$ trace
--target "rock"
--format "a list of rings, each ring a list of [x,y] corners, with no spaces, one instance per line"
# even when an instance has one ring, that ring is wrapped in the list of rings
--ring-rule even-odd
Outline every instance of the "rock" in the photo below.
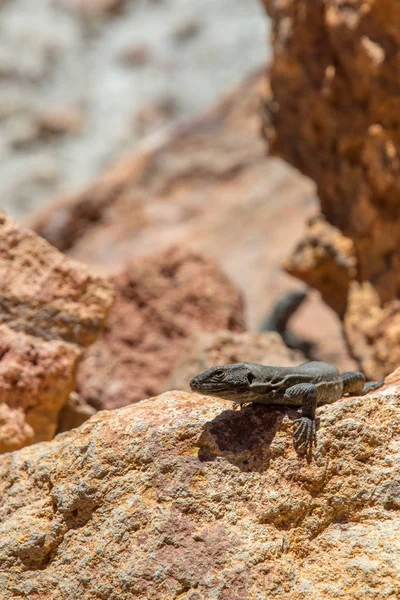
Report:
[[[361,365],[349,354],[349,350],[343,334],[343,323],[335,312],[324,304],[321,300],[320,294],[315,290],[310,290],[309,297],[303,307],[290,319],[290,331],[295,332],[297,337],[312,343],[310,355],[313,359],[326,361],[335,365],[340,371],[359,370]]]
[[[258,334],[249,332],[237,333],[225,330],[220,330],[213,333],[205,333],[201,331],[197,331],[188,338],[183,345],[175,367],[168,382],[167,389],[176,389],[190,391],[189,382],[195,375],[213,366],[233,363],[246,362],[260,363],[270,365],[285,366],[298,365],[306,359],[301,352],[288,349],[278,333],[272,332]]]
[[[400,166],[397,156],[400,140],[397,124],[398,119],[397,100],[400,83],[391,79],[397,55],[388,51],[391,43],[394,48],[400,45],[400,31],[393,27],[393,21],[398,15],[398,4],[391,0],[384,7],[379,2],[362,2],[347,10],[347,5],[339,0],[335,0],[328,5],[321,1],[307,4],[302,0],[290,0],[282,4],[266,0],[265,4],[274,22],[274,59],[271,75],[271,95],[267,99],[265,130],[272,151],[287,159],[316,182],[323,212],[329,222],[353,240],[358,261],[358,277],[365,281],[377,277],[376,288],[383,286],[389,299],[400,280],[392,261],[399,250],[400,228],[395,229],[398,177]],[[375,60],[370,53],[371,46],[382,53],[382,60]],[[392,286],[387,290],[386,274],[389,270],[392,274]],[[393,250],[390,261],[382,258]]]
[[[49,187],[57,181],[60,177],[59,165],[53,154],[44,152],[45,153],[37,153],[35,160],[30,165],[30,176],[33,182],[40,185]]]
[[[169,94],[165,94],[155,100],[145,102],[135,113],[133,120],[133,127],[137,135],[142,136],[154,132],[164,126],[176,116],[178,112],[178,107],[176,98]]]
[[[5,123],[5,140],[7,144],[15,150],[22,150],[37,143],[41,136],[45,138],[51,135],[77,134],[82,130],[84,119],[84,112],[77,106],[59,106],[48,106],[36,111],[26,111],[23,115],[17,110],[15,115],[8,117]]]
[[[200,33],[201,29],[201,23],[197,20],[192,19],[188,18],[184,18],[177,22],[174,27],[172,32],[172,36],[175,41],[180,43],[189,41],[195,37]]]
[[[355,358],[361,363],[366,374],[371,379],[379,379],[385,376],[390,366],[396,369],[400,363],[400,349],[399,345],[400,335],[400,300],[393,301],[382,307],[377,291],[369,282],[358,283],[353,281],[350,289],[347,310],[344,323],[346,333],[349,343],[354,350]]]
[[[150,49],[148,45],[143,43],[141,44],[137,43],[135,44],[131,44],[123,49],[119,56],[119,61],[123,66],[130,67],[140,67],[148,64],[151,58],[151,54]]]
[[[63,4],[68,8],[77,12],[80,16],[89,20],[95,18],[111,16],[120,14],[124,7],[124,0],[62,0]]]
[[[93,276],[85,267],[69,260],[34,233],[19,226],[0,211],[0,452],[14,450],[29,444],[52,439],[56,431],[59,413],[76,384],[76,368],[83,347],[87,346],[97,338],[101,331],[114,297],[112,285],[100,277]]]
[[[98,413],[78,429],[56,437],[52,442],[37,445],[0,457],[1,522],[0,583],[4,600],[25,596],[58,600],[105,598],[123,600],[135,598],[199,600],[212,597],[218,600],[261,598],[293,600],[318,597],[322,600],[367,598],[374,600],[399,597],[400,581],[399,469],[400,396],[398,387],[391,387],[382,393],[343,400],[319,409],[319,443],[311,464],[295,453],[292,443],[292,419],[298,414],[292,410],[254,407],[232,412],[230,403],[183,392],[173,392],[118,410]]]
[[[78,106],[64,106],[60,106],[48,107],[40,111],[37,116],[37,122],[40,133],[45,135],[50,134],[58,135],[69,134],[78,134],[82,129],[85,117],[82,109]]]
[[[71,392],[67,401],[62,408],[58,420],[57,433],[62,433],[78,427],[86,421],[98,411],[85,402],[79,394],[75,392]]]
[[[185,339],[197,328],[210,332],[223,328],[238,332],[244,330],[244,312],[241,294],[213,261],[179,247],[173,247],[161,253],[130,263],[124,271],[113,278],[117,291],[117,299],[111,312],[103,335],[87,351],[80,365],[77,380],[77,390],[83,401],[98,409],[120,407],[140,400],[144,397],[157,394],[163,390]]]
[[[379,299],[378,307],[383,318],[386,313],[395,311],[399,301],[400,279],[400,221],[399,214],[400,136],[398,103],[400,82],[392,76],[397,64],[400,41],[400,28],[392,25],[399,20],[398,3],[393,0],[384,3],[371,1],[346,3],[338,0],[332,2],[293,0],[282,2],[263,0],[272,20],[274,55],[269,89],[266,94],[264,131],[272,152],[287,160],[316,182],[322,211],[328,223],[348,239],[348,245],[354,248],[353,260],[356,266],[350,280],[372,286]],[[374,319],[368,332],[361,316],[370,308],[365,304],[357,314],[344,319],[352,322],[352,331],[346,331],[352,354],[359,356],[364,354],[364,348],[353,344],[356,340],[369,337],[370,355],[361,367],[378,376],[382,363],[380,356],[385,324]],[[346,306],[349,287],[341,284],[336,289],[334,304],[341,310]],[[338,270],[330,260],[328,279],[333,280]],[[386,374],[394,368],[394,362],[388,361],[383,368]],[[307,273],[307,281],[319,279],[319,274]],[[325,251],[315,248],[314,254]],[[389,346],[390,341],[387,337],[384,343]]]
[[[126,260],[165,248],[173,242],[214,258],[245,294],[249,327],[255,331],[283,292],[295,289],[296,281],[282,272],[280,265],[287,255],[289,245],[295,244],[301,238],[304,220],[316,212],[313,186],[281,161],[265,156],[265,145],[260,138],[259,98],[264,88],[264,72],[260,71],[247,78],[206,113],[155,137],[134,154],[118,161],[112,169],[83,191],[55,202],[31,219],[30,224],[44,237],[71,256],[90,264],[119,265]],[[315,294],[301,314],[302,324],[297,317],[294,329],[301,327],[306,339],[312,338],[323,350],[320,356],[341,365],[344,370],[352,368],[353,364],[343,343],[340,322]],[[283,222],[286,234],[282,235]]]
[[[385,386],[390,386],[399,385],[400,381],[400,368],[397,368],[395,371],[385,378]]]
[[[48,341],[21,333],[15,333],[5,325],[0,325],[0,453],[11,451],[33,443],[52,439],[56,431],[59,413],[69,394],[74,389],[76,368],[81,352],[76,345],[58,341]]]
[[[6,143],[15,150],[19,150],[34,143],[37,138],[38,138],[39,132],[37,124],[31,115],[24,115],[24,117],[19,115],[7,119],[5,127],[5,131],[4,135]]]
[[[296,247],[291,256],[286,259],[284,266],[287,272],[319,290],[325,302],[342,317],[345,315],[346,305],[350,282],[356,273],[356,261],[351,240],[342,235],[339,230],[332,226],[320,215],[311,219],[308,223],[306,234]]]
[[[104,325],[105,320],[114,298],[114,292],[111,284],[99,276],[92,275],[86,267],[69,260],[44,240],[30,230],[20,227],[0,210],[0,323],[5,323],[13,329],[48,340],[59,339],[86,347],[96,339]]]

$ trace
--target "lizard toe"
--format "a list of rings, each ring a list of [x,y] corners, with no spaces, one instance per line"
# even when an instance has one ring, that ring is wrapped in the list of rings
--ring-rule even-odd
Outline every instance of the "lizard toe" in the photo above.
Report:
[[[312,447],[316,445],[316,428],[315,421],[307,417],[302,417],[295,420],[295,423],[298,423],[293,433],[294,443],[295,441],[295,447],[305,446],[309,450],[311,451]]]
[[[297,443],[300,443],[304,436],[305,430],[306,432],[307,425],[306,420],[305,422],[303,418],[299,418],[294,421],[294,423],[297,423],[293,433],[294,438],[297,440]]]

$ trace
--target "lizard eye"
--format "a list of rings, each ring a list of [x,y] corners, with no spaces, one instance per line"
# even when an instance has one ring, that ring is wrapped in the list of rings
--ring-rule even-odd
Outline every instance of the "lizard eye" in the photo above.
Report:
[[[256,377],[253,373],[249,372],[247,375],[247,378],[250,385],[251,385],[256,378]]]
[[[225,375],[225,372],[222,370],[218,370],[214,372],[214,377],[220,380],[224,379]]]

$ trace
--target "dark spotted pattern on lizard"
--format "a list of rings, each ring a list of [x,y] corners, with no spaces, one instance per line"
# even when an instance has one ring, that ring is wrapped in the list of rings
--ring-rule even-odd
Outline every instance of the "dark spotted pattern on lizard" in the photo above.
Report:
[[[302,416],[295,421],[296,424],[293,435],[296,448],[303,446],[310,452],[316,443],[315,415],[317,406],[331,403],[341,398],[344,394],[355,395],[363,395],[380,387],[384,381],[367,383],[362,372],[339,372],[336,367],[325,362],[309,361],[294,367],[280,367],[249,363],[241,363],[213,367],[193,378],[190,382],[190,386],[193,391],[230,400],[239,405],[252,402],[258,404],[301,406]]]

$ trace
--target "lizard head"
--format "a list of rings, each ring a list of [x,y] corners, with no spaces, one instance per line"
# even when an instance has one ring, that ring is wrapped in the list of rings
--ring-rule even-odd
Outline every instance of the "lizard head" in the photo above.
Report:
[[[196,376],[190,382],[190,386],[193,391],[230,400],[237,402],[250,402],[257,396],[251,389],[251,384],[257,378],[254,369],[255,366],[248,363],[239,363],[212,367]]]

